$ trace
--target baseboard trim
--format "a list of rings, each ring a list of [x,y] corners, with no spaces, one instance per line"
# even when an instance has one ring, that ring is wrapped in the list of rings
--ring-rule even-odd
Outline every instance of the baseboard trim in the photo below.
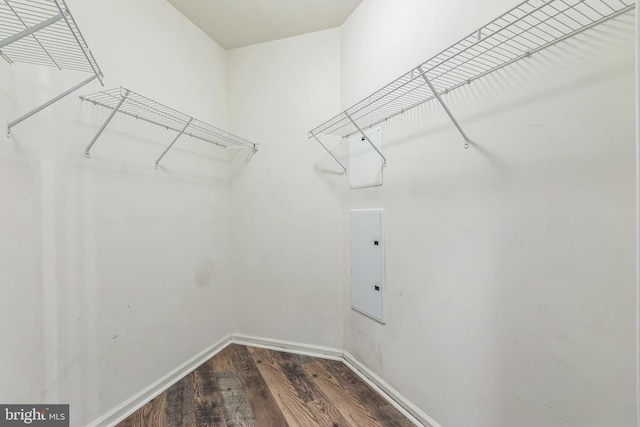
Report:
[[[406,398],[390,385],[347,351],[343,351],[343,362],[353,371],[368,384],[381,394],[388,401],[418,426],[431,427],[441,427],[440,425]]]
[[[348,352],[330,347],[313,345],[234,333],[227,336],[190,359],[138,393],[89,424],[90,427],[112,427],[125,419],[154,398],[159,395],[199,366],[231,344],[238,344],[339,361],[343,363],[384,398],[417,426],[422,427],[441,427],[441,426]]]
[[[343,353],[342,350],[329,347],[305,344],[289,341],[265,338],[235,333],[231,335],[231,342],[237,344],[250,346],[285,352],[341,361]]]
[[[225,348],[231,343],[231,335],[227,335],[216,343],[202,351],[187,361],[122,403],[99,418],[89,424],[90,427],[114,426],[125,419],[154,398],[159,395],[199,366]]]

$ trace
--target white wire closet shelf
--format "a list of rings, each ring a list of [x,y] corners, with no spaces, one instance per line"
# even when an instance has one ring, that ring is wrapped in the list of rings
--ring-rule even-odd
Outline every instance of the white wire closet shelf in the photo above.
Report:
[[[257,152],[258,145],[240,137],[207,123],[125,88],[121,87],[102,91],[80,97],[80,99],[111,110],[111,113],[85,150],[85,156],[89,158],[91,149],[97,140],[117,112],[176,132],[178,132],[171,143],[157,159],[155,163],[156,168],[162,159],[183,134],[224,148],[247,148]]]
[[[471,141],[442,99],[442,95],[495,71],[628,11],[635,7],[635,0],[527,0],[471,34],[406,73],[402,76],[309,132],[309,137],[317,140],[347,172],[345,167],[321,141],[318,135],[336,135],[344,138],[359,133],[367,140],[364,130],[381,123],[435,98],[439,101],[463,137],[466,149]],[[386,160],[380,151],[376,150],[386,164]]]
[[[0,0],[0,57],[10,63],[25,63],[55,67],[61,70],[73,70],[92,74],[92,76],[39,107],[8,124],[7,135],[9,136],[12,127],[96,79],[103,83],[103,74],[69,9],[64,0]]]

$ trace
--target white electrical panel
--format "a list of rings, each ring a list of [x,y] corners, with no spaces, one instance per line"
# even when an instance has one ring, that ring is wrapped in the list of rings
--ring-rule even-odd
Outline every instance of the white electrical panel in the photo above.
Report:
[[[382,151],[382,146],[381,127],[377,126],[364,131],[367,138],[358,133],[349,140],[349,176],[351,189],[365,188],[375,186],[381,186],[383,183],[383,167],[384,163],[381,157],[372,146],[372,143],[378,150]]]
[[[350,215],[350,223],[351,301],[352,308],[382,323],[385,323],[385,282],[384,259],[384,244],[383,209],[370,209],[366,210],[351,210]]]

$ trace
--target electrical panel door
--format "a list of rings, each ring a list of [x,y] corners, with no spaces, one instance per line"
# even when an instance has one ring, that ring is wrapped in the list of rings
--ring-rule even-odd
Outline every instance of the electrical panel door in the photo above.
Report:
[[[385,289],[383,209],[370,209],[368,210],[351,210],[350,215],[350,226],[351,302],[352,308],[384,324],[385,319],[384,315],[385,307],[384,301]]]

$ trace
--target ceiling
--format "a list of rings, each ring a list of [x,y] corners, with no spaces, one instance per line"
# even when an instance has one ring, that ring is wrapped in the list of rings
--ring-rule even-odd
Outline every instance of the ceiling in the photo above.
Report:
[[[167,0],[175,7],[225,49],[231,49],[317,31],[339,27],[363,0]]]

